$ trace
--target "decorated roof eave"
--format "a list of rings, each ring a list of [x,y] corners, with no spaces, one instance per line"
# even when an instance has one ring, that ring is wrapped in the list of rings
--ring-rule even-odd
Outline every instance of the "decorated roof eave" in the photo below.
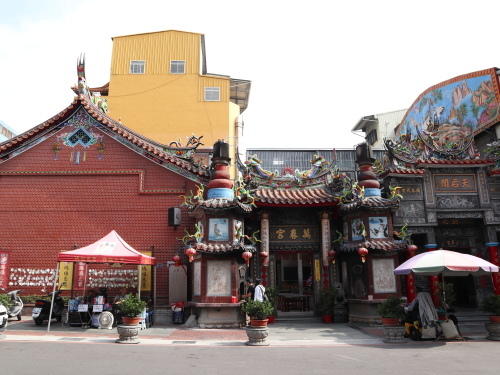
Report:
[[[364,198],[358,199],[351,202],[340,204],[340,213],[346,213],[353,212],[362,209],[375,210],[379,211],[384,210],[392,212],[396,212],[399,207],[399,199],[394,200],[378,197],[366,197]]]
[[[256,247],[253,245],[248,245],[240,242],[236,244],[233,244],[229,242],[213,244],[213,243],[208,244],[201,242],[197,242],[191,246],[195,249],[200,252],[208,254],[228,254],[234,252],[238,252],[249,251],[253,253],[257,251]]]
[[[206,200],[200,201],[189,208],[189,214],[196,214],[198,210],[203,210],[206,212],[214,213],[218,213],[227,211],[231,210],[235,210],[240,213],[245,214],[250,214],[252,211],[252,205],[240,202],[238,199],[231,200],[223,198],[214,198]]]
[[[155,162],[163,166],[168,168],[168,165],[174,166],[173,172],[178,168],[190,172],[192,176],[183,176],[204,184],[208,183],[209,174],[209,170],[203,166],[195,165],[162,150],[169,147],[150,140],[132,131],[113,119],[106,115],[90,101],[90,97],[83,95],[78,95],[69,106],[51,118],[29,130],[0,144],[0,158],[5,155],[19,148],[44,135],[62,124],[68,119],[81,107],[92,117],[103,126],[100,128],[108,134],[112,132],[126,141],[122,143],[137,152],[137,149],[131,148],[132,144],[136,148],[142,149],[142,155]]]
[[[450,160],[430,159],[426,160],[422,160],[418,159],[416,163],[416,167],[419,168],[440,167],[444,166],[449,167],[461,167],[470,165],[474,165],[476,167],[488,167],[494,165],[495,161],[492,159],[468,159],[462,160],[458,159]]]
[[[409,177],[423,177],[425,170],[423,169],[398,168],[390,168],[382,172],[379,176],[380,178],[393,177],[398,176],[405,175]]]
[[[405,242],[396,240],[367,240],[362,242],[355,242],[343,244],[339,247],[339,252],[352,252],[357,251],[361,246],[369,250],[394,251],[406,250],[407,245]]]
[[[331,202],[309,203],[283,203],[269,202],[257,201],[256,199],[255,203],[258,208],[265,207],[285,207],[289,208],[312,207],[338,207],[338,202]]]

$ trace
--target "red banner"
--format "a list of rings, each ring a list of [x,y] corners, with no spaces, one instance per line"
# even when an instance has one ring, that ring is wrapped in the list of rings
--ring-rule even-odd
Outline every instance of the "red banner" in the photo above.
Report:
[[[10,252],[4,251],[0,251],[0,288],[7,288],[8,283],[9,269],[9,258]]]

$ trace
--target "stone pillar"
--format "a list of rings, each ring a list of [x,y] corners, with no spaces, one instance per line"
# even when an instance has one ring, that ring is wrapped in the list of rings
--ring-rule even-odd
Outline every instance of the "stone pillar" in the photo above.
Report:
[[[266,211],[260,215],[261,225],[261,233],[260,252],[266,252],[270,256],[269,249],[269,215]],[[268,284],[267,279],[267,267],[263,266],[261,267],[262,279],[262,283],[265,288]]]
[[[329,216],[327,212],[323,212],[321,215],[321,226],[322,246],[322,250],[321,254],[323,270],[323,287],[326,288],[329,286],[328,273],[329,265],[328,254],[330,250],[330,225]]]
[[[299,294],[301,294],[302,295],[304,291],[303,286],[303,271],[302,264],[303,266],[302,260],[301,253],[297,253],[297,257],[298,273],[298,284]]]
[[[492,263],[497,266],[499,266],[498,247],[499,243],[497,242],[489,242],[491,243],[486,243],[488,250],[490,261]],[[492,273],[492,279],[494,290],[495,295],[500,295],[500,277],[498,273]]]
[[[437,276],[429,276],[429,284],[431,297],[435,306],[439,306],[440,305],[440,301],[438,292],[439,288],[438,287],[439,277]],[[427,250],[428,251],[432,251],[436,250],[437,246],[437,244],[427,244],[425,246]]]
[[[328,254],[331,248],[330,243],[330,225],[329,216],[327,212],[323,212],[321,215],[321,225],[322,247],[322,262],[324,267],[329,267]]]
[[[405,276],[406,282],[406,289],[407,301],[411,303],[416,297],[415,285],[414,278],[414,274],[410,274]],[[408,255],[408,259],[409,259],[415,256],[418,249],[419,248],[415,245],[408,245],[407,247]]]

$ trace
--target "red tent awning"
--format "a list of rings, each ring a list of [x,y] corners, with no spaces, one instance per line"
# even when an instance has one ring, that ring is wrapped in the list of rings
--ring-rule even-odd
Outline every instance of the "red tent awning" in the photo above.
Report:
[[[58,262],[73,262],[96,263],[116,263],[125,264],[156,265],[156,258],[144,255],[134,249],[129,245],[114,230],[98,241],[88,246],[75,250],[58,253]]]

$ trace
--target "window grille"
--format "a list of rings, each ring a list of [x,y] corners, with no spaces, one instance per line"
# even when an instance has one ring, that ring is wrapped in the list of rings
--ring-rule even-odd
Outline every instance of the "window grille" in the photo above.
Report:
[[[205,87],[205,96],[204,94],[205,101],[220,101],[220,88],[218,87]]]
[[[170,63],[170,73],[173,74],[184,74],[185,72],[185,61],[179,60],[171,60]]]
[[[145,61],[141,60],[137,60],[137,61],[134,60],[130,62],[130,74],[144,74],[145,70]]]
[[[73,134],[68,137],[68,140],[71,146],[75,146],[76,144],[80,143],[84,146],[87,146],[88,144],[92,139],[87,133],[84,129],[80,128],[73,133]]]

